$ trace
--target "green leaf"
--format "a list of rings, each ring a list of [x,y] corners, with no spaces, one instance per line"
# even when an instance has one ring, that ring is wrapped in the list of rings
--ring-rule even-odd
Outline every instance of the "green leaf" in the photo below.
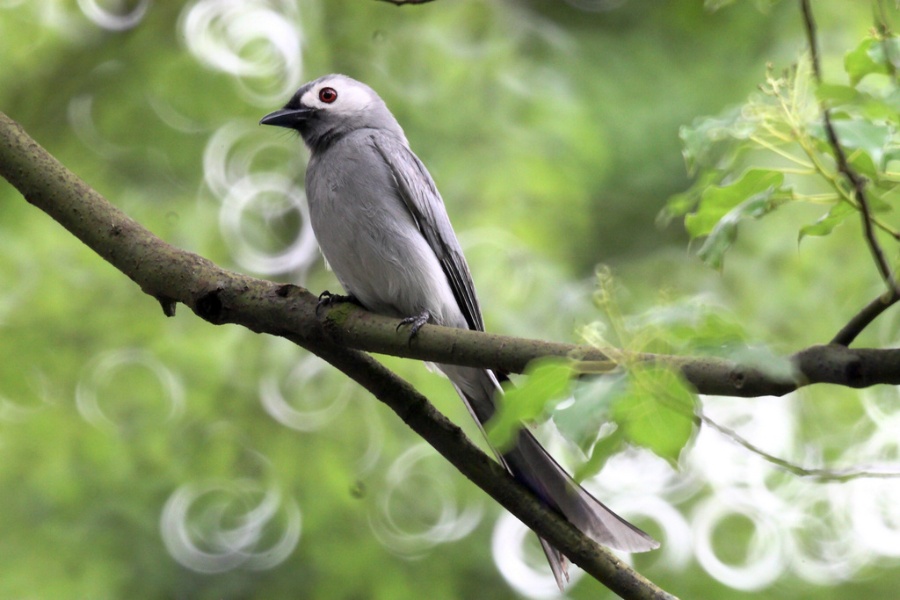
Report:
[[[695,431],[695,411],[697,404],[697,397],[680,375],[671,369],[660,365],[634,364],[628,371],[629,386],[612,407],[612,416],[627,440],[636,445],[646,448],[675,465],[682,451],[690,441]]]
[[[736,239],[740,222],[748,218],[758,218],[774,210],[778,204],[774,202],[776,189],[770,188],[752,196],[723,216],[710,233],[698,252],[698,256],[708,265],[716,269],[721,269],[724,262],[724,255]]]
[[[727,349],[740,346],[746,346],[746,340],[750,337],[742,322],[723,308],[692,299],[654,306],[641,314],[627,319],[626,324],[633,337],[642,340],[640,351],[664,354],[700,354],[721,356],[727,353]]]
[[[857,173],[871,180],[879,180],[879,172],[881,169],[874,163],[872,158],[868,153],[857,151],[855,152],[850,152],[848,156],[848,163]],[[884,155],[882,152],[882,163],[885,163]]]
[[[718,270],[722,269],[724,262],[724,255],[737,239],[738,227],[738,221],[726,221],[716,228],[716,230],[706,239],[697,254],[703,262],[712,268]]]
[[[657,216],[656,222],[659,227],[667,226],[675,217],[682,217],[695,210],[701,199],[703,191],[716,184],[721,180],[722,174],[716,171],[703,171],[688,190],[675,194],[668,199],[665,206]]]
[[[581,481],[599,473],[609,458],[618,452],[624,449],[626,441],[621,429],[616,429],[608,435],[598,440],[591,451],[589,459],[577,468],[574,477],[577,481]]]
[[[869,186],[867,196],[870,210],[874,213],[883,213],[891,211],[894,209],[893,205],[889,202],[885,200],[879,188],[875,186]]]
[[[591,457],[576,473],[579,478],[587,477],[599,471],[610,456],[621,450],[628,443],[649,449],[674,464],[695,431],[694,418],[697,397],[676,371],[661,365],[636,364],[629,367],[627,372],[607,375],[579,383],[575,391],[575,401],[570,405],[554,412],[554,421],[561,433],[569,440],[578,444]],[[606,433],[603,428],[613,429]]]
[[[870,38],[863,41],[859,46],[845,55],[844,67],[849,76],[852,85],[856,85],[866,76],[872,74],[887,74],[891,72],[885,52],[885,46],[888,46],[890,55],[895,58],[900,50],[900,45],[897,38],[891,38],[882,40]],[[895,64],[894,67],[900,66]]]
[[[575,384],[573,392],[573,401],[554,411],[553,420],[557,428],[564,437],[575,444],[586,454],[590,453],[603,426],[611,422],[610,406],[623,391],[627,380],[622,372],[580,380]]]
[[[748,138],[757,126],[743,118],[742,107],[736,106],[725,111],[721,116],[698,118],[689,126],[682,126],[678,132],[683,145],[682,152],[689,175],[695,175],[701,167],[711,166],[723,168],[732,165],[738,153],[740,142]]]
[[[819,100],[830,106],[837,106],[852,103],[857,100],[860,94],[854,87],[843,85],[823,83],[819,85],[816,91],[816,95]]]
[[[757,207],[759,202],[768,200],[774,192],[783,185],[784,176],[781,172],[765,169],[749,169],[737,181],[723,186],[710,186],[703,193],[697,212],[689,215],[685,218],[685,224],[689,234],[694,238],[710,234],[719,222],[732,211],[743,204],[750,202],[744,211]]]
[[[838,202],[824,215],[814,223],[805,226],[800,229],[798,240],[798,244],[807,236],[827,236],[839,225],[845,221],[848,216],[856,212],[853,206],[846,202]]]
[[[712,12],[716,11],[724,7],[734,3],[735,0],[704,0],[704,9],[708,10]]]
[[[525,371],[526,378],[518,385],[506,387],[504,394],[498,398],[498,409],[487,425],[488,440],[500,451],[510,448],[515,441],[517,432],[521,429],[523,423],[532,422],[546,413],[549,408],[569,396],[571,388],[571,379],[572,371],[570,361],[563,358],[549,357],[531,361]]]
[[[878,43],[877,40],[869,38],[865,40],[853,50],[846,54],[844,60],[844,69],[850,77],[851,82],[854,86],[865,76],[872,73],[886,73],[886,66],[873,59],[871,52],[872,48]]]
[[[850,154],[854,151],[865,153],[878,169],[883,169],[885,158],[885,150],[895,138],[895,131],[893,126],[884,122],[874,122],[869,120],[853,118],[833,121],[834,130],[841,145]],[[824,131],[820,131],[816,134],[825,139]],[[874,167],[870,167],[866,170],[874,171]]]

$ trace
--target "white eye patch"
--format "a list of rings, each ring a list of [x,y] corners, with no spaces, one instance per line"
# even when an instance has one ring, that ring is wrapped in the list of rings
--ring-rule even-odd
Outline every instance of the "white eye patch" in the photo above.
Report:
[[[336,79],[323,81],[305,93],[301,99],[301,104],[313,108],[329,110],[335,112],[355,112],[364,110],[373,100],[368,90],[360,86],[350,85],[345,81]],[[320,92],[325,88],[331,88],[336,92],[337,98],[332,102],[323,102],[320,98]]]

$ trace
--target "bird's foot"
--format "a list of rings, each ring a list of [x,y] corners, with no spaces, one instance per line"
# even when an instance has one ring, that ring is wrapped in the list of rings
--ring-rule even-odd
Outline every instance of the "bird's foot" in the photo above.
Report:
[[[431,320],[431,315],[429,311],[425,310],[420,314],[405,318],[401,320],[396,329],[399,331],[400,328],[406,325],[410,325],[409,334],[409,341],[411,341],[422,327]]]
[[[355,296],[351,295],[344,295],[334,294],[327,290],[324,290],[318,297],[318,301],[316,307],[316,316],[318,316],[321,308],[331,306],[340,303],[349,302],[361,306],[361,304]]]

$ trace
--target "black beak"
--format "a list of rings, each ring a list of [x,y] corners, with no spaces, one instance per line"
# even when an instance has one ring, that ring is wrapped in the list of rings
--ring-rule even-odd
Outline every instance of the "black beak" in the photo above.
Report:
[[[278,126],[288,128],[296,129],[299,124],[307,119],[313,111],[313,109],[307,108],[289,109],[291,108],[283,108],[265,115],[258,124]]]

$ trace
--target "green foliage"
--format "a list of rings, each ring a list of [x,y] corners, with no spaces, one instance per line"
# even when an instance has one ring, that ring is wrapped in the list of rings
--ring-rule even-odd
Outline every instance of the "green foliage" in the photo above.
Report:
[[[552,412],[556,424],[564,435],[592,457],[591,468],[599,468],[605,458],[631,444],[648,449],[674,465],[695,431],[694,416],[697,397],[675,369],[662,364],[642,363],[623,352],[624,368],[601,376],[591,372],[592,364],[580,365],[581,373],[573,369],[573,361],[556,358],[539,359],[529,365],[522,380],[515,386],[508,386],[499,400],[498,410],[487,429],[492,445],[502,452],[514,442],[516,433],[522,425],[534,423]],[[725,320],[710,311],[701,316],[672,309],[647,317],[646,324],[633,326],[629,333],[646,345],[672,350],[675,346],[707,349],[733,341],[735,331],[723,326]],[[618,427],[614,432],[598,439],[598,435],[609,423]],[[567,399],[563,407],[553,412],[555,407]]]
[[[675,301],[663,300],[644,312],[632,315],[623,314],[619,297],[625,294],[607,271],[600,271],[596,298],[605,318],[586,327],[582,333],[588,343],[605,352],[613,361],[608,365],[600,365],[599,375],[589,362],[582,365],[571,401],[560,406],[552,416],[562,434],[591,458],[579,471],[581,478],[593,475],[601,469],[608,458],[630,445],[647,449],[676,466],[682,453],[689,445],[697,429],[696,414],[700,406],[696,393],[682,377],[674,365],[646,360],[646,353],[677,356],[713,356],[732,359],[778,376],[790,373],[790,362],[757,343],[741,321],[722,307],[693,298]]]
[[[863,41],[859,46],[845,55],[844,68],[850,79],[851,86],[857,86],[866,76],[874,74],[887,75],[893,75],[900,64],[900,44],[896,38],[876,38],[872,37]]]
[[[897,38],[868,38],[846,56],[844,67],[851,85],[815,84],[807,61],[776,75],[770,68],[763,86],[742,106],[725,111],[721,116],[700,119],[680,132],[687,169],[696,179],[692,188],[671,198],[662,216],[663,221],[683,215],[686,229],[692,238],[706,237],[697,254],[710,266],[721,269],[726,252],[735,244],[740,222],[765,217],[779,207],[789,203],[826,207],[826,212],[811,223],[799,226],[798,241],[808,236],[826,236],[861,208],[845,176],[838,171],[832,145],[822,121],[822,108],[829,109],[835,134],[846,153],[849,165],[868,180],[866,188],[878,230],[896,239],[899,235],[890,220],[894,211],[891,201],[896,195],[900,178],[896,170],[900,147],[898,101],[900,95],[894,71],[899,48]]]
[[[737,238],[739,224],[744,220],[750,218],[760,218],[775,209],[779,203],[789,199],[789,192],[783,189],[783,174],[771,171],[754,169],[747,172],[736,182],[723,186],[711,186],[704,191],[697,211],[686,216],[685,225],[692,237],[707,236],[698,253],[701,259],[714,268],[721,268],[724,261],[724,255]]]
[[[758,80],[761,61],[800,43],[795,2],[737,2],[711,15],[695,0],[660,3],[610,2],[599,13],[573,8],[592,2],[437,2],[401,10],[376,1],[326,0],[219,2],[11,2],[0,3],[0,107],[84,180],[167,241],[244,272],[219,225],[223,215],[203,163],[226,144],[219,131],[244,131],[223,171],[277,171],[302,183],[305,156],[294,138],[257,128],[258,118],[288,98],[289,91],[265,104],[246,90],[270,91],[284,84],[277,64],[260,78],[252,66],[285,32],[267,26],[286,17],[302,35],[303,80],[337,70],[367,81],[386,99],[440,187],[477,282],[489,330],[562,341],[595,315],[583,277],[599,261],[610,261],[627,287],[615,306],[603,305],[606,321],[584,329],[586,339],[616,354],[616,361],[574,375],[568,363],[536,365],[499,414],[532,422],[551,414],[560,431],[591,458],[578,474],[596,474],[607,459],[637,444],[675,463],[691,443],[697,401],[671,371],[629,360],[639,352],[697,353],[751,360],[775,369],[785,366],[754,340],[765,339],[792,346],[820,339],[875,293],[876,278],[855,266],[868,258],[856,232],[836,226],[857,214],[845,184],[823,180],[782,114],[798,114],[798,130],[826,172],[834,173],[816,103],[828,103],[853,164],[870,179],[882,232],[889,227],[896,167],[895,46],[871,37],[846,58],[847,79],[809,90],[808,76],[779,75],[748,103],[681,129],[685,158],[696,184],[669,202],[668,218],[691,216],[699,236],[713,237],[710,260],[728,256],[728,269],[716,274],[684,258],[682,236],[650,226],[661,200],[686,187],[677,126],[741,100]],[[0,185],[0,479],[0,598],[517,598],[491,561],[490,534],[497,508],[440,459],[390,488],[392,469],[416,440],[403,423],[328,367],[298,376],[292,369],[309,358],[290,345],[232,327],[210,327],[181,307],[176,318],[164,319],[156,303],[5,185]],[[212,481],[245,482],[280,491],[282,502],[255,550],[264,551],[277,541],[293,498],[303,513],[302,537],[286,561],[264,571],[242,566],[223,573],[201,573],[180,564],[166,549],[161,532],[162,509],[179,489]],[[856,391],[810,390],[797,448],[823,447],[826,458],[843,456],[871,423],[854,426],[863,411]],[[422,540],[422,528],[474,502],[486,510],[473,535],[440,545],[399,548],[374,532],[373,522],[392,518],[400,534]],[[682,597],[749,597],[718,582],[693,561],[680,571],[666,555],[642,571]],[[187,522],[192,541],[211,540],[217,518],[236,531],[241,520],[264,512],[249,493],[205,498],[211,508]],[[887,570],[872,567],[863,584],[772,586],[767,598],[888,596],[897,588]],[[480,434],[449,385],[412,361],[386,360],[477,440]],[[828,39],[855,39],[871,26],[869,7],[841,0],[818,0],[814,7]],[[303,217],[295,213],[279,221],[274,197],[270,212],[240,221],[259,251],[277,251]],[[147,5],[146,18],[130,30],[103,29],[81,12],[84,6],[111,13]],[[259,390],[274,381],[301,419],[286,426],[263,408]],[[272,275],[320,291],[338,284],[318,263],[305,271]],[[170,411],[164,383],[139,364],[162,366],[181,384],[180,409]],[[239,76],[198,59],[190,48],[198,41],[228,55]],[[96,357],[127,356],[138,348],[150,361],[105,372]],[[198,40],[183,34],[189,10],[216,16]],[[780,244],[797,236],[795,205],[811,207],[801,215],[805,253],[785,254]],[[606,592],[585,577],[566,594],[573,599],[599,597]],[[897,406],[896,393],[885,385],[877,409],[887,415]],[[264,9],[263,19],[227,19],[243,7]],[[98,410],[85,410],[84,382],[93,382]],[[896,341],[895,324],[887,320],[876,341]],[[457,506],[434,506],[437,496],[462,499]],[[706,302],[666,300],[700,294]]]
[[[604,351],[613,362],[600,368],[608,373],[597,375],[588,362],[582,368],[584,379],[577,385],[572,400],[554,414],[554,420],[561,432],[590,456],[589,462],[580,472],[581,477],[593,474],[602,467],[608,457],[630,444],[648,449],[674,465],[695,432],[694,414],[698,405],[696,396],[674,367],[663,363],[644,363],[640,355],[649,352],[672,354],[723,353],[743,344],[746,334],[737,322],[712,307],[690,303],[666,303],[643,314],[631,316],[621,314],[614,281],[606,271],[599,274],[600,285],[596,298],[606,317],[606,322],[595,322],[582,332],[588,343]],[[616,429],[604,431],[604,424],[612,424]]]
[[[685,217],[685,226],[692,237],[706,236],[715,237],[714,230],[724,222],[736,222],[745,216],[763,216],[755,213],[769,205],[774,192],[783,185],[784,177],[782,173],[759,169],[752,169],[743,174],[737,181],[724,186],[711,186],[702,193],[699,210]]]
[[[504,394],[499,397],[497,412],[487,425],[489,439],[493,446],[502,451],[510,448],[516,439],[516,434],[523,424],[530,424],[546,414],[557,403],[567,397],[570,392],[572,370],[570,361],[558,358],[549,357],[532,361],[526,369],[524,381],[514,386],[505,386]]]
[[[836,227],[844,222],[848,216],[857,212],[850,203],[835,203],[828,212],[813,223],[801,227],[799,231],[798,239],[801,240],[806,236],[819,236],[821,237],[829,235]]]
[[[625,439],[633,444],[650,450],[676,466],[679,457],[696,431],[694,414],[698,404],[696,394],[673,368],[659,365],[633,364],[627,368],[627,381],[620,395],[612,401],[610,415],[613,421],[622,428]]]
[[[554,413],[553,418],[559,430],[589,456],[589,460],[576,473],[580,479],[596,474],[604,465],[607,459],[631,445],[649,450],[675,466],[696,432],[694,412],[698,406],[696,394],[674,369],[660,364],[633,363],[615,373],[578,381],[572,402]]]

